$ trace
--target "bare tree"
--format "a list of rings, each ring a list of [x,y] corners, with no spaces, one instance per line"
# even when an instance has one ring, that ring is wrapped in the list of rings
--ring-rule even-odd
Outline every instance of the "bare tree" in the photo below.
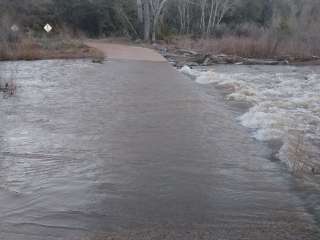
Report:
[[[143,0],[143,9],[144,15],[143,13],[144,31],[144,39],[145,41],[149,41],[150,40],[151,24],[150,4],[150,0]]]
[[[203,36],[209,36],[221,22],[225,16],[225,15],[231,8],[233,4],[234,0],[201,0],[200,3],[201,18],[200,23],[200,28]]]
[[[138,22],[138,26],[137,26],[139,34],[142,35],[144,31],[143,25],[144,23],[144,19],[143,4],[142,0],[137,0],[137,10]]]
[[[179,30],[180,34],[184,34],[189,33],[190,29],[190,20],[191,22],[190,10],[192,2],[191,0],[177,0],[176,3],[179,15],[180,28]]]
[[[200,7],[201,13],[200,28],[201,31],[204,35],[206,28],[206,12],[207,4],[207,0],[200,0]]]
[[[143,22],[144,28],[144,39],[145,41],[149,41],[151,36],[152,36],[152,41],[156,41],[156,37],[158,29],[159,21],[161,15],[164,8],[166,4],[169,0],[137,0],[138,16],[138,21]]]
[[[143,21],[143,7],[142,0],[137,0],[137,7],[138,19],[139,23],[142,23]]]
[[[158,28],[159,20],[160,16],[165,5],[168,1],[169,0],[151,0],[149,1],[151,5],[153,19],[152,36],[152,40],[153,42],[156,41],[156,36]]]

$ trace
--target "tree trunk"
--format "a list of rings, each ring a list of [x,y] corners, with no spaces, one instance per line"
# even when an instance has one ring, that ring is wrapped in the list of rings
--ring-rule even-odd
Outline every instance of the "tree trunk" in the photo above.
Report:
[[[155,15],[153,21],[152,37],[152,41],[155,42],[156,40],[157,31],[159,20],[160,15],[165,5],[168,0],[162,0],[162,1],[156,10]]]
[[[202,36],[204,37],[206,32],[206,14],[207,0],[201,0],[200,6],[201,8],[201,20],[200,27]]]
[[[210,35],[211,31],[212,21],[213,17],[213,13],[214,5],[215,1],[213,0],[211,0],[211,8],[209,17],[207,27],[206,33],[206,37],[208,37]],[[215,10],[217,8],[217,4],[216,2],[216,6]]]
[[[143,23],[143,7],[142,0],[137,0],[137,7],[138,19],[139,23]]]
[[[144,29],[143,25],[144,21],[143,12],[143,7],[142,0],[137,0],[137,6],[138,22],[138,27],[139,37],[140,35],[141,39],[144,34]]]
[[[144,40],[146,41],[150,41],[151,22],[150,11],[150,7],[149,0],[144,0],[143,11],[144,9]]]

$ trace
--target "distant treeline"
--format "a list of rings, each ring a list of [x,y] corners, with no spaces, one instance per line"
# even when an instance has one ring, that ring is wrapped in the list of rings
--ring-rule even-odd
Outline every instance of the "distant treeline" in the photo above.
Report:
[[[125,35],[142,38],[144,31],[143,25],[151,25],[145,27],[151,37],[154,26],[157,38],[172,34],[192,34],[201,36],[208,35],[219,35],[230,32],[238,34],[247,34],[249,24],[259,28],[267,28],[274,24],[286,31],[290,31],[290,24],[302,18],[309,24],[313,22],[319,23],[320,1],[316,0],[0,0],[0,7],[1,17],[8,21],[20,23],[27,29],[38,30],[42,27],[44,23],[48,22],[60,28],[69,28],[75,32],[80,31],[91,36]]]
[[[54,26],[55,32],[68,32],[74,35],[83,34],[92,37],[125,36],[134,39],[154,40],[159,39],[167,39],[173,36],[182,35],[187,35],[193,38],[220,38],[233,36],[240,37],[257,38],[268,35],[276,38],[275,47],[279,45],[283,39],[295,39],[313,45],[320,40],[320,0],[0,0],[1,29],[14,23],[19,24],[24,32],[35,34],[42,32],[43,25],[47,22]]]

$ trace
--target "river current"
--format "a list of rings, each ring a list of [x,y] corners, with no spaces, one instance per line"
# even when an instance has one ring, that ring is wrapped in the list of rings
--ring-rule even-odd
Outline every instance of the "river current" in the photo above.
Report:
[[[309,162],[316,162],[319,128],[318,73],[317,68],[221,66],[203,70],[183,69],[191,73],[197,84],[179,73],[166,62],[160,63],[136,61],[107,61],[101,64],[95,64],[88,60],[51,60],[53,61],[0,62],[0,82],[16,85],[16,94],[12,96],[0,92],[0,240],[69,240],[106,239],[98,236],[108,236],[113,239],[264,239],[317,239],[315,213],[319,212],[319,191],[297,184],[285,166],[278,161],[271,161],[267,158],[272,152],[267,145],[250,137],[249,132],[257,139],[276,143],[281,142],[275,154],[285,161],[288,133],[293,131],[303,137],[298,149],[301,156],[316,154]],[[240,113],[224,100],[223,96],[230,102],[240,106]],[[311,145],[315,151],[308,151]]]
[[[287,163],[291,170],[307,172],[314,174],[320,174],[320,68],[317,66],[307,66],[303,67],[289,66],[252,66],[222,65],[207,69],[191,69],[187,67],[182,68],[181,71],[194,77],[195,81],[200,84],[210,84],[223,91],[226,100],[230,102],[243,103],[242,105],[247,107],[238,120],[244,126],[252,130],[252,136],[258,140],[268,142],[277,148],[274,157],[278,158]]]

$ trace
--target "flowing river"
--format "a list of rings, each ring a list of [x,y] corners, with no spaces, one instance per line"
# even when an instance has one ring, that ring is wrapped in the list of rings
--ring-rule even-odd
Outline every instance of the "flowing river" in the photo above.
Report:
[[[320,210],[318,185],[304,185],[303,180],[293,177],[281,162],[286,162],[293,168],[305,170],[313,178],[317,177],[319,153],[319,109],[320,71],[315,67],[216,66],[212,69],[194,70],[186,68],[182,70],[192,76],[199,85],[179,73],[165,62],[157,63],[138,61],[107,61],[102,64],[95,64],[88,60],[50,60],[52,61],[0,62],[0,83],[10,82],[17,86],[17,93],[13,96],[0,92],[0,240],[71,240],[94,239],[101,234],[120,233],[118,237],[109,239],[164,239],[207,239],[269,239],[318,239],[314,229],[318,227],[315,215]]]
[[[197,83],[207,85],[212,84],[223,92],[227,101],[240,104],[245,107],[243,113],[238,119],[242,125],[252,130],[252,136],[258,140],[269,142],[275,149],[275,157],[287,163],[290,169],[297,172],[308,172],[316,175],[320,174],[320,68],[317,66],[297,67],[291,66],[251,66],[221,65],[210,69],[200,70],[202,69],[194,70],[185,66],[181,71],[194,77]]]

